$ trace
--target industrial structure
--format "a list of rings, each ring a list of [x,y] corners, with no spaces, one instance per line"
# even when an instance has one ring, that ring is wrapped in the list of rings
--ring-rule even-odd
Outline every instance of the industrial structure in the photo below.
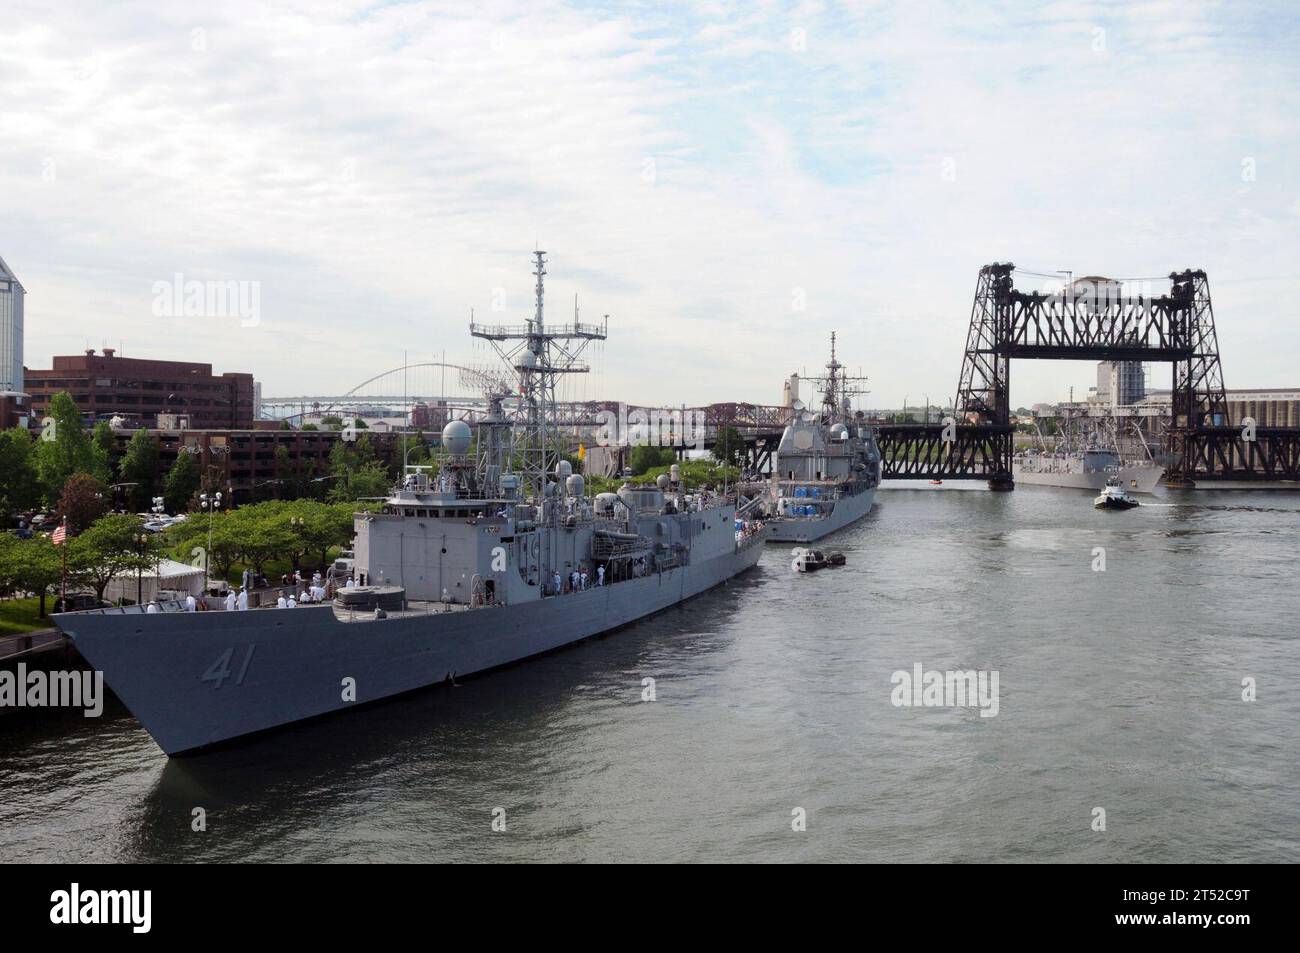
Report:
[[[1174,367],[1167,428],[1163,436],[1167,486],[1193,486],[1197,480],[1300,481],[1300,429],[1235,418],[1225,388],[1206,272],[1193,270],[1171,273],[1168,295],[1122,297],[1117,282],[1093,279],[1071,285],[1058,294],[1019,291],[1013,284],[1013,263],[985,265],[980,271],[954,409],[956,417],[949,425],[882,427],[881,445],[887,477],[926,477],[944,479],[987,479],[993,489],[1011,489],[1012,432],[1009,393],[1012,358],[1091,359],[1140,366],[1144,362],[1170,362]]]

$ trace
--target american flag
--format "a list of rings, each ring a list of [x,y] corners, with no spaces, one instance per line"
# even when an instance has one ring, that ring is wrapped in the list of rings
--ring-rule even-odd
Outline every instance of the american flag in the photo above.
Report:
[[[66,524],[60,524],[51,535],[51,542],[55,545],[61,545],[65,544],[67,535]]]

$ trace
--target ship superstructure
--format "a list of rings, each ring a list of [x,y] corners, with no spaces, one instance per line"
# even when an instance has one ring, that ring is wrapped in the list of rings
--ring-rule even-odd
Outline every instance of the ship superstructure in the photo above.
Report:
[[[605,339],[608,325],[546,325],[543,310],[544,252],[535,252],[536,306],[533,318],[519,326],[470,325],[472,335],[491,341],[504,359],[518,390],[490,395],[488,412],[474,432],[465,420],[450,420],[442,431],[443,455],[436,475],[424,467],[411,467],[385,502],[355,515],[356,587],[341,589],[334,602],[282,610],[184,613],[176,605],[148,615],[136,607],[59,615],[55,619],[168,755],[505,665],[612,629],[699,594],[755,564],[768,531],[760,522],[737,521],[735,504],[726,499],[686,493],[677,469],[650,485],[625,484],[616,492],[588,496],[583,476],[572,471],[554,419],[555,385],[561,375],[585,372],[580,353],[588,341]]]
[[[808,379],[819,387],[821,402],[820,411],[809,410],[795,399],[790,423],[786,426],[777,451],[771,478],[763,492],[764,506],[772,518],[770,540],[785,542],[811,542],[854,522],[870,511],[881,474],[881,458],[875,437],[862,412],[853,410],[853,398],[866,392],[861,388],[867,378],[849,376],[836,355],[836,335],[831,333],[831,353],[825,375]]]

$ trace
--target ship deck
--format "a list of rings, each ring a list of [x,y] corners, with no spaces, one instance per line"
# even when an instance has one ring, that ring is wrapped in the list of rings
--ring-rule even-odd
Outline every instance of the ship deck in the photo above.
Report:
[[[407,608],[400,610],[385,610],[386,615],[382,618],[391,619],[400,619],[452,612],[468,611],[472,608],[482,608],[459,603],[446,603],[439,601],[418,601],[412,600],[407,602]],[[332,607],[337,620],[344,623],[381,621],[384,619],[376,619],[373,609],[355,609],[334,603]]]

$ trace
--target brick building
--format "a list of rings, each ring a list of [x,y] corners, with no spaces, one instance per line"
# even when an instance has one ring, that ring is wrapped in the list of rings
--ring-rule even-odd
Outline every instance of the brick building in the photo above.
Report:
[[[218,430],[187,429],[183,430],[149,430],[159,449],[157,478],[160,485],[180,452],[194,453],[199,469],[208,486],[225,494],[227,503],[242,504],[280,497],[289,482],[320,479],[327,475],[331,450],[342,435],[339,431],[259,429]],[[400,434],[370,433],[368,438],[382,460],[395,464]],[[124,452],[136,430],[118,429],[115,433],[119,454]]]
[[[104,348],[102,355],[89,348],[84,355],[54,356],[51,370],[25,369],[24,377],[29,409],[34,417],[43,415],[53,394],[67,390],[84,416],[97,420],[119,415],[145,426],[155,426],[159,414],[184,415],[194,429],[251,429],[255,422],[254,378],[248,373],[213,374],[211,364],[118,357],[113,348]]]

